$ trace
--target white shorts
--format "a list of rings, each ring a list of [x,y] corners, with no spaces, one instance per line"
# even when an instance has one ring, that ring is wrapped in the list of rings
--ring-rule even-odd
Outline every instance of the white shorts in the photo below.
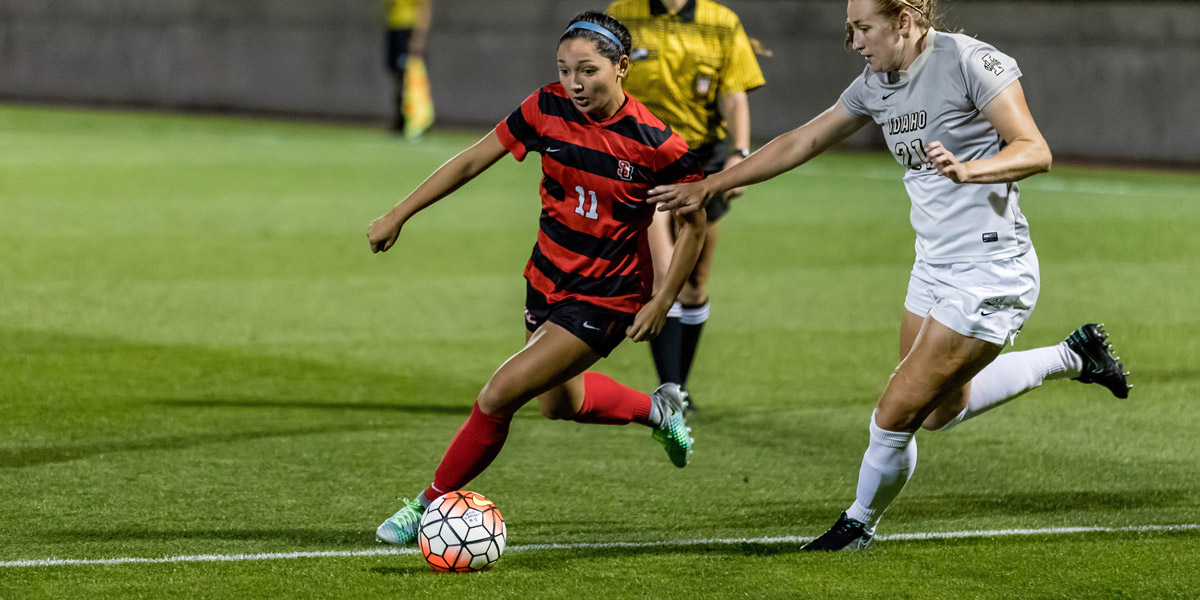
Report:
[[[974,263],[929,264],[917,257],[914,264],[905,301],[906,310],[920,316],[929,316],[960,334],[1002,346],[1013,342],[1035,305],[1040,289],[1039,265],[1036,253],[1032,248],[1027,253],[1012,258]]]

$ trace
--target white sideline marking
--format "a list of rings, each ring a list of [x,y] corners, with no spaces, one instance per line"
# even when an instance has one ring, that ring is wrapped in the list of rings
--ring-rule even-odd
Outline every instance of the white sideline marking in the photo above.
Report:
[[[332,551],[306,551],[281,553],[184,555],[163,557],[124,557],[100,559],[65,559],[55,558],[0,561],[0,568],[91,565],[145,564],[195,562],[227,562],[309,558],[408,555],[417,553],[417,548],[379,548],[375,549]],[[1017,529],[906,533],[876,536],[879,541],[898,541],[1003,537],[1014,536],[1057,535],[1084,533],[1145,532],[1167,532],[1200,530],[1200,524],[1179,524],[1114,527],[1071,527],[1032,529]],[[730,545],[751,543],[770,544],[807,542],[814,538],[802,536],[782,536],[778,537],[696,539],[646,542],[616,542],[541,544],[509,546],[506,551],[513,552],[551,550],[622,548],[677,547],[701,545]]]

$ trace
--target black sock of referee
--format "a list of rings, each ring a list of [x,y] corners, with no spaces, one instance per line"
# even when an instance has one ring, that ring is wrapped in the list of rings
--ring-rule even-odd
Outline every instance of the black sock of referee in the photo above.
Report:
[[[680,317],[681,333],[679,350],[680,358],[681,386],[686,387],[686,382],[692,366],[703,327],[708,318],[710,309],[709,302],[707,300],[698,304],[682,304]]]
[[[650,342],[653,357],[660,384],[673,383],[683,386],[683,372],[681,368],[681,351],[683,327],[680,322],[679,313],[679,304],[675,303],[671,309],[659,335]]]

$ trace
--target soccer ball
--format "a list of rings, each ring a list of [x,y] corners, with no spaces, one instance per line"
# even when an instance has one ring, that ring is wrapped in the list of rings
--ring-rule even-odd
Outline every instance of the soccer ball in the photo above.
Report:
[[[420,550],[433,569],[440,572],[470,572],[490,569],[499,559],[506,546],[506,527],[501,514],[495,505],[482,495],[468,491],[452,491],[434,500],[425,511],[420,521],[417,539]]]

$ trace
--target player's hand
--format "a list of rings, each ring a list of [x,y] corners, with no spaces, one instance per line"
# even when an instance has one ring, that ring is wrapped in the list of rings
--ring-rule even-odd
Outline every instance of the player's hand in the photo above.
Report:
[[[747,187],[743,186],[728,190],[724,194],[724,198],[726,201],[735,199],[743,195]],[[728,158],[725,163],[722,170],[727,170],[746,159],[741,156],[736,154]]]
[[[688,214],[696,211],[706,206],[713,193],[706,184],[707,179],[695,182],[657,186],[649,190],[648,201],[657,205],[657,211],[675,210],[678,214]]]
[[[954,154],[944,147],[940,141],[935,141],[930,144],[926,154],[931,165],[937,170],[939,174],[950,179],[956,183],[965,183],[969,181],[969,174],[966,165],[958,161]]]
[[[403,222],[396,219],[389,214],[376,219],[369,224],[367,235],[372,253],[385,252],[393,246],[398,236],[403,225]]]
[[[656,337],[662,331],[670,305],[663,307],[653,299],[640,309],[636,315],[632,325],[627,328],[626,336],[636,342],[648,341]]]

